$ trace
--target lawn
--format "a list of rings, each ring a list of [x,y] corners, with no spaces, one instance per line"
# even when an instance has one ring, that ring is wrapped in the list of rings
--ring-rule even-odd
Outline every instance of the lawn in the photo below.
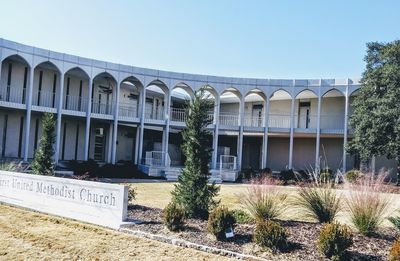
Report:
[[[137,198],[135,204],[146,206],[148,207],[163,208],[171,201],[171,192],[173,189],[175,183],[167,182],[142,182],[138,183],[130,183],[129,185],[137,189]],[[226,183],[221,185],[221,189],[218,197],[221,201],[222,204],[232,209],[238,208],[242,208],[239,198],[242,193],[245,193],[249,185],[245,184],[230,184]],[[390,194],[391,200],[391,208],[388,212],[388,216],[393,215],[396,210],[400,210],[400,194]],[[285,219],[288,219],[300,221],[304,221],[297,212],[293,211],[289,209],[285,215]],[[345,207],[339,214],[338,219],[341,222],[349,224],[349,220]],[[296,191],[296,187],[286,186],[280,186],[280,189],[285,190],[290,195],[295,195]],[[338,190],[338,193],[347,194],[347,191],[343,190]],[[388,226],[391,224],[387,221],[385,221],[382,226]],[[397,213],[398,216],[400,213]]]
[[[128,235],[107,229],[91,225],[76,222],[61,218],[55,217],[4,205],[0,205],[0,260],[227,260],[227,258],[198,251],[140,238]]]

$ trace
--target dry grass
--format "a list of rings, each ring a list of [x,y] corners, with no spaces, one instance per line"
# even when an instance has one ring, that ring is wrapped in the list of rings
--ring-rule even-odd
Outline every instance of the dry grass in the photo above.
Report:
[[[227,260],[227,258],[189,249],[174,246],[158,242],[131,236],[104,228],[63,219],[0,204],[0,260]]]

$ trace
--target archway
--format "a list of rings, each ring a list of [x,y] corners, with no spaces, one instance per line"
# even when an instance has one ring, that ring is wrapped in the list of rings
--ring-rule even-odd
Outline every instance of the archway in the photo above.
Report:
[[[66,72],[64,78],[64,92],[62,97],[63,99],[63,109],[77,111],[86,112],[88,108],[89,94],[89,76],[82,69],[78,67],[74,67]]]
[[[52,108],[56,108],[58,101],[60,81],[60,72],[58,68],[51,62],[47,61],[39,64],[34,68],[34,73],[32,105],[48,107]]]

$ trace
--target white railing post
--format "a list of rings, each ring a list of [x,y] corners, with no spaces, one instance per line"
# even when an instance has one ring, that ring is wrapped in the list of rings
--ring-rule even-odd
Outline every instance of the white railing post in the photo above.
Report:
[[[321,112],[321,102],[322,104],[321,90],[322,80],[320,80],[320,82],[318,92],[318,98],[317,117],[317,124],[316,141],[316,145],[315,164],[315,169],[317,172],[318,174],[320,167],[320,134],[321,126],[320,128]]]
[[[113,129],[112,144],[112,148],[111,163],[115,165],[116,159],[117,142],[118,126],[119,109],[120,83],[118,78],[117,83],[115,104],[111,106],[115,106],[114,109],[114,116]]]
[[[295,98],[294,96],[292,98],[291,105],[290,124],[290,136],[289,153],[289,157],[288,168],[291,169],[292,169],[293,157],[293,152],[294,134],[294,122],[295,102]],[[294,95],[294,80],[293,82],[292,91],[292,96],[293,94]]]
[[[64,71],[60,72],[60,87],[58,101],[57,112],[56,139],[55,158],[55,163],[57,166],[59,159],[60,144],[61,134],[61,129],[62,113],[63,99],[64,79]]]
[[[212,164],[212,169],[216,169],[217,167],[218,148],[219,128],[219,124],[220,104],[220,99],[218,95],[216,95],[215,99],[214,120],[213,118],[215,126],[214,132],[213,143]]]
[[[347,161],[347,155],[346,151],[348,134],[348,115],[349,97],[349,79],[348,81],[345,93],[345,105],[344,126],[343,145],[343,160],[342,158],[343,166],[343,173],[347,172],[346,171],[347,165],[346,167]]]
[[[266,168],[268,163],[268,141],[269,121],[269,109],[270,105],[269,96],[267,96],[265,101],[264,102],[264,133],[263,140],[262,163],[262,168]]]
[[[31,112],[32,97],[33,91],[33,90],[34,68],[29,68],[29,80],[28,93],[26,101],[26,118],[25,131],[24,150],[24,162],[28,162],[29,147],[30,141],[29,143],[30,132]]]
[[[92,80],[91,76],[89,76],[88,85],[89,90],[88,95],[88,101],[86,113],[86,118],[85,135],[84,154],[84,160],[86,160],[87,161],[89,157],[89,146],[90,130],[91,110],[92,101],[91,96],[92,98],[93,87]]]

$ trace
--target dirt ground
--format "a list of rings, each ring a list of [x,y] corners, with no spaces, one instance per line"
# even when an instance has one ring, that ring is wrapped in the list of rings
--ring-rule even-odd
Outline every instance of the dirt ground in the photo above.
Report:
[[[49,216],[35,212],[4,205],[0,205],[0,260],[228,260],[227,258],[206,253],[191,249],[173,246],[155,241],[139,238],[96,226],[76,222],[61,218]]]

